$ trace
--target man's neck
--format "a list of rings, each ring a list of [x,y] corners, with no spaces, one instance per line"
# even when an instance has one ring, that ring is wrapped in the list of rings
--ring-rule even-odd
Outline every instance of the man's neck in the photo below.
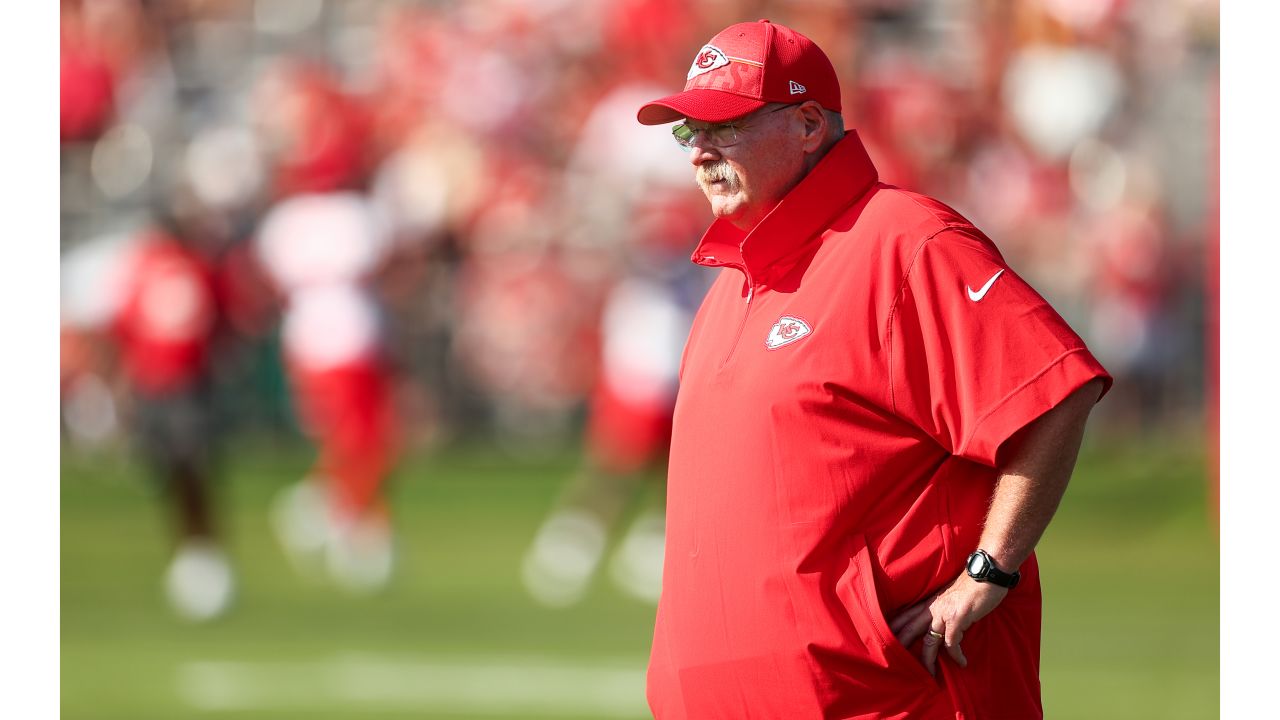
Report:
[[[839,137],[829,137],[824,142],[816,151],[805,158],[805,165],[804,176],[807,176],[827,154],[830,150],[842,140],[843,136]]]
[[[752,230],[780,204],[792,190],[801,183],[826,155],[842,138],[830,138],[814,152],[806,155],[802,168],[797,176],[789,185],[778,201],[757,213],[729,221],[731,225],[747,234]]]

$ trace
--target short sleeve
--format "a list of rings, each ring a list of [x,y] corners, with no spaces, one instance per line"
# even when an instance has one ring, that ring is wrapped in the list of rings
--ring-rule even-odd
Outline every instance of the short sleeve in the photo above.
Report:
[[[910,260],[889,321],[886,340],[890,351],[890,395],[894,413],[925,431],[951,453],[994,467],[998,448],[1003,442],[1093,378],[1103,378],[1106,392],[1112,380],[1073,330],[1033,288],[1011,270],[990,241],[975,231],[947,229],[921,243]]]

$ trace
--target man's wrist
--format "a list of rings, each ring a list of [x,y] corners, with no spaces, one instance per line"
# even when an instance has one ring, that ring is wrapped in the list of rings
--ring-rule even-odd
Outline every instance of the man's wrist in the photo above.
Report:
[[[988,583],[1008,589],[1014,589],[1020,580],[1020,574],[1016,569],[1006,570],[1000,567],[991,555],[984,550],[979,548],[970,555],[966,563],[966,572],[970,578],[979,583]]]

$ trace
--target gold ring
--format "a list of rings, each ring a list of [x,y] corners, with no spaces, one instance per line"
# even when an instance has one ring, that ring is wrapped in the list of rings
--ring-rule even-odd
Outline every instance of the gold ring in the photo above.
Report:
[[[944,639],[943,633],[938,632],[932,629],[928,630],[928,635],[933,638],[940,640]]]

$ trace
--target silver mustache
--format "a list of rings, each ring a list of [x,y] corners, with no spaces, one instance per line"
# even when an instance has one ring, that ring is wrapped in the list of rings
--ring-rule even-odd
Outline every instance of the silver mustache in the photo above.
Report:
[[[706,163],[699,166],[696,173],[696,180],[698,185],[704,188],[714,182],[723,180],[729,184],[731,190],[738,186],[739,179],[735,171],[727,161],[721,160],[716,162]]]

